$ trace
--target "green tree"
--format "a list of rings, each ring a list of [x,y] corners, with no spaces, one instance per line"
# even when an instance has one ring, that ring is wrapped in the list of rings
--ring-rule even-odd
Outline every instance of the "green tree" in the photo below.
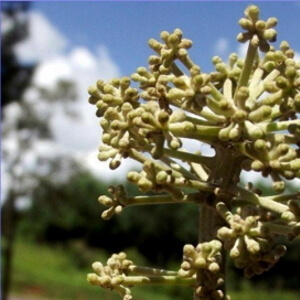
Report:
[[[44,169],[47,169],[47,160],[40,155],[40,157],[35,157],[35,161],[37,168],[33,170],[26,170],[25,165],[26,158],[34,153],[34,146],[40,141],[51,141],[52,135],[49,124],[53,110],[43,109],[43,104],[50,105],[58,100],[67,102],[75,99],[74,86],[72,82],[66,81],[60,81],[52,92],[35,86],[34,88],[38,98],[37,102],[33,101],[24,97],[24,93],[30,86],[32,88],[31,77],[36,67],[36,63],[28,66],[21,63],[16,56],[14,50],[14,46],[21,41],[28,37],[28,11],[30,7],[30,3],[10,1],[1,2],[2,22],[8,22],[10,26],[3,32],[1,48],[2,49],[1,58],[3,63],[1,67],[2,92],[1,96],[2,134],[2,162],[4,171],[7,177],[6,194],[2,200],[1,213],[1,224],[3,240],[2,247],[3,269],[1,297],[5,300],[8,294],[10,284],[11,272],[11,265],[13,254],[13,247],[18,220],[18,213],[16,207],[18,200],[22,197],[30,198],[33,190],[38,184],[39,178],[43,176]]]

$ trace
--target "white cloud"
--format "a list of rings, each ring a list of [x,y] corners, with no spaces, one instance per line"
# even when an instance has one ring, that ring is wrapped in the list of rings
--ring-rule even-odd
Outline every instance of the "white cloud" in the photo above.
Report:
[[[64,151],[75,157],[96,174],[103,175],[108,179],[113,177],[120,176],[120,170],[113,172],[108,168],[108,162],[99,162],[97,158],[97,150],[100,143],[102,130],[99,125],[99,121],[95,114],[96,108],[88,103],[88,95],[87,90],[88,86],[93,84],[99,79],[107,80],[114,77],[120,77],[120,71],[117,65],[110,56],[108,49],[104,46],[99,46],[98,51],[94,54],[88,49],[84,47],[76,47],[71,50],[69,54],[57,56],[40,64],[37,69],[33,81],[35,85],[51,90],[57,85],[58,81],[63,79],[72,81],[76,88],[77,97],[76,101],[68,104],[78,116],[78,118],[67,117],[65,113],[64,106],[59,104],[51,104],[51,108],[54,112],[50,122],[56,144]],[[124,162],[124,166],[119,168],[124,175],[131,163]]]
[[[88,86],[93,84],[99,79],[107,80],[116,77],[120,77],[120,71],[118,66],[111,57],[108,49],[103,45],[99,45],[94,53],[85,47],[75,47],[68,52],[64,52],[67,40],[42,14],[34,12],[30,16],[29,38],[17,46],[16,53],[21,62],[39,62],[32,79],[33,86],[28,89],[24,95],[24,101],[31,105],[44,118],[49,118],[50,125],[54,136],[54,141],[37,141],[32,147],[31,151],[22,155],[22,162],[19,170],[24,174],[33,171],[36,167],[42,170],[37,159],[38,156],[51,159],[53,155],[64,154],[74,157],[94,173],[107,180],[117,177],[121,180],[125,179],[125,174],[133,163],[126,159],[118,171],[111,171],[108,167],[108,162],[99,162],[97,158],[97,151],[101,138],[101,130],[98,119],[95,115],[96,108],[88,103]],[[73,83],[76,90],[76,100],[68,103],[63,98],[55,103],[41,98],[38,88],[42,88],[52,93],[62,79]],[[5,108],[5,118],[8,127],[16,127],[15,123],[22,112],[18,104],[12,104]],[[11,183],[11,177],[8,169],[10,160],[7,159],[1,166],[2,189],[1,198],[3,199]],[[3,144],[11,154],[19,153],[16,131],[8,135]],[[66,106],[79,117],[73,118],[65,114]],[[16,148],[16,151],[9,151]]]
[[[242,58],[245,58],[246,56],[247,51],[248,47],[248,42],[244,43],[239,44],[237,51],[238,56]]]
[[[229,40],[226,38],[222,37],[217,40],[214,45],[214,53],[217,55],[221,56],[227,54],[227,53],[229,49]]]
[[[108,50],[105,50],[105,54],[101,53],[96,56],[90,52],[87,48],[81,47],[76,47],[71,51],[69,55],[62,57],[58,57],[50,62],[46,62],[40,65],[37,71],[37,75],[35,80],[35,84],[57,82],[62,78],[69,79],[74,82],[77,94],[77,100],[70,105],[75,112],[80,117],[75,119],[66,117],[63,106],[55,105],[55,113],[52,118],[51,125],[55,139],[63,148],[74,153],[81,151],[91,151],[99,146],[101,129],[98,120],[95,115],[96,108],[88,103],[88,95],[87,90],[88,86],[94,84],[99,79],[107,79],[120,76],[120,70],[110,57]],[[62,72],[57,72],[57,70],[62,70]]]
[[[64,50],[67,44],[67,39],[56,29],[54,25],[49,22],[44,15],[38,12],[29,12],[29,27],[28,38],[23,41],[19,43],[15,46],[15,50],[18,57],[22,62],[38,62],[43,61],[52,57]]]
[[[68,80],[66,81],[72,80],[73,74],[70,65],[64,56],[56,56],[42,62],[37,68],[34,74],[32,82],[36,85],[42,88],[49,89],[54,89],[57,84],[59,80]]]

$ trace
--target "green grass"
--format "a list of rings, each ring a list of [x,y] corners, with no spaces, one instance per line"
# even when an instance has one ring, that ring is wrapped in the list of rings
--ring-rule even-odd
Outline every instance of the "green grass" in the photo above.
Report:
[[[107,260],[107,254],[102,251],[79,251],[71,253],[62,247],[54,247],[35,245],[24,241],[18,240],[16,244],[14,262],[12,289],[12,293],[48,299],[65,300],[101,300],[122,300],[118,294],[95,287],[89,285],[86,280],[86,274],[91,271],[88,265],[81,261]],[[178,288],[139,287],[131,289],[135,300],[145,300],[192,299],[192,291],[183,290]],[[276,300],[299,300],[299,295],[295,293],[283,291],[268,291],[256,289],[248,285],[244,285],[242,291],[235,291],[231,292],[232,300],[263,300],[267,299]],[[88,257],[83,260],[82,252]],[[142,257],[137,257],[137,260],[143,261]],[[132,251],[131,251],[133,255],[139,256]],[[84,267],[78,268],[79,265],[84,265]]]

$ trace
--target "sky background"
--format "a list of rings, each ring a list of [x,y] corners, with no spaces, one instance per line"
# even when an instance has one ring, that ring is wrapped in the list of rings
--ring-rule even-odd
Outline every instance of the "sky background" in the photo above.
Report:
[[[107,163],[100,163],[97,159],[97,149],[100,143],[101,131],[94,107],[88,104],[87,88],[99,79],[109,80],[110,78],[130,75],[140,66],[147,66],[147,58],[154,52],[146,45],[150,38],[158,39],[162,30],[172,31],[176,28],[182,29],[185,37],[194,41],[190,54],[192,58],[205,73],[213,70],[211,59],[215,54],[225,59],[233,51],[243,56],[246,48],[236,42],[236,35],[241,31],[237,21],[244,16],[243,12],[249,4],[256,4],[260,7],[262,20],[275,16],[280,20],[277,26],[278,38],[277,47],[282,40],[287,40],[296,52],[297,59],[300,59],[300,1],[269,2],[243,1],[171,2],[148,2],[144,1],[122,2],[118,1],[102,2],[77,1],[67,2],[49,2],[37,1],[32,3],[29,18],[29,37],[14,48],[20,61],[27,64],[33,62],[39,63],[33,78],[33,85],[53,90],[61,78],[75,82],[77,97],[77,101],[72,105],[79,115],[79,119],[68,118],[59,104],[50,108],[56,112],[50,122],[55,139],[51,146],[51,151],[68,153],[77,157],[96,174],[107,179],[117,176],[119,180],[125,179],[125,173],[132,164],[128,161],[116,172],[109,171]],[[24,157],[24,172],[34,166],[34,155],[46,151],[50,146],[37,143],[28,157]],[[25,100],[38,103],[40,100],[36,95],[34,88],[30,88],[25,94]],[[7,119],[14,119],[19,112],[16,103],[6,109]],[[5,145],[12,150],[16,147],[13,134],[5,140]],[[1,32],[8,30],[10,25],[7,20],[1,19]],[[5,174],[5,163],[2,169],[4,186],[9,184],[9,174]]]
[[[279,38],[277,44],[282,40],[288,40],[294,49],[300,49],[300,2],[284,1],[279,2],[231,1],[222,2],[212,1],[178,2],[174,1],[164,2],[143,1],[123,2],[118,1],[102,2],[44,2],[40,1],[34,3],[34,10],[43,14],[48,20],[67,40],[65,51],[69,51],[73,48],[81,45],[88,48],[92,52],[96,54],[100,45],[104,45],[108,50],[112,58],[118,65],[122,74],[132,73],[139,65],[145,65],[152,50],[147,47],[147,41],[151,38],[158,38],[162,30],[172,31],[176,28],[182,29],[185,37],[194,40],[194,46],[191,50],[191,54],[202,67],[204,71],[211,71],[211,66],[210,60],[213,55],[227,55],[231,52],[237,51],[236,36],[240,31],[237,22],[242,16],[246,6],[252,3],[258,3],[261,10],[262,19],[275,16],[280,19],[277,28]]]

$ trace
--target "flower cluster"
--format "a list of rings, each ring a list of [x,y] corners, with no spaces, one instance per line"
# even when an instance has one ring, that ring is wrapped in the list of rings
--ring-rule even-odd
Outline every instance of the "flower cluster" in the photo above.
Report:
[[[92,285],[96,285],[108,289],[113,289],[119,292],[123,296],[123,300],[128,300],[132,299],[130,289],[123,285],[123,283],[126,277],[126,270],[128,270],[128,267],[134,263],[127,259],[125,254],[126,253],[122,252],[118,254],[113,254],[107,261],[107,265],[105,266],[100,262],[94,262],[92,266],[95,273],[88,274],[87,279]]]
[[[124,185],[120,185],[116,187],[110,186],[107,190],[111,193],[112,197],[109,197],[105,195],[100,196],[98,200],[100,204],[104,205],[110,207],[102,213],[102,218],[105,219],[109,219],[114,213],[119,214],[122,212],[123,208],[128,202],[128,198]]]
[[[113,170],[120,165],[122,158],[132,157],[131,149],[150,153],[154,159],[161,159],[169,148],[175,151],[182,147],[181,138],[188,138],[204,142],[213,146],[217,143],[232,146],[243,158],[242,167],[247,171],[252,170],[261,172],[263,176],[271,176],[274,182],[274,190],[281,193],[284,189],[284,179],[300,178],[300,120],[296,118],[300,110],[300,63],[293,60],[294,52],[286,42],[282,42],[278,51],[267,43],[275,40],[276,32],[272,27],[276,25],[276,21],[273,17],[265,21],[259,20],[257,7],[251,6],[245,11],[246,17],[240,20],[240,24],[246,31],[238,36],[238,40],[243,42],[250,40],[247,60],[238,59],[236,54],[230,54],[228,67],[219,57],[212,58],[216,71],[209,74],[203,73],[188,55],[187,49],[192,46],[192,41],[182,38],[182,32],[177,28],[173,33],[161,32],[162,43],[151,38],[149,45],[157,54],[149,57],[149,70],[141,66],[131,77],[133,81],[138,81],[140,90],[130,87],[130,78],[115,79],[107,83],[100,80],[89,89],[91,103],[97,106],[97,115],[102,118],[100,123],[103,129],[102,140],[104,144],[100,147],[99,160],[111,159],[110,166]],[[186,75],[176,64],[177,60],[189,70]],[[259,60],[257,54],[258,48],[266,52],[265,57]],[[282,130],[287,130],[289,134],[283,134]]]
[[[101,80],[89,88],[89,102],[97,107],[97,112],[103,132],[98,158],[102,161],[109,160],[110,169],[117,169],[123,159],[130,158],[141,163],[142,170],[128,172],[127,179],[138,186],[142,192],[154,191],[157,195],[129,197],[123,186],[108,189],[112,196],[101,196],[98,201],[109,208],[102,213],[103,219],[108,219],[130,205],[192,202],[201,206],[201,218],[209,222],[201,222],[203,231],[209,232],[210,237],[199,241],[197,248],[187,244],[184,248],[184,260],[178,273],[167,272],[161,278],[152,269],[150,277],[133,278],[124,275],[134,267],[127,267],[128,261],[117,256],[104,267],[98,263],[94,266],[97,274],[89,275],[89,281],[101,286],[118,290],[130,300],[128,286],[143,283],[154,283],[194,285],[196,299],[226,299],[223,270],[225,262],[224,252],[228,251],[236,266],[243,269],[247,277],[264,272],[274,265],[286,251],[284,245],[276,245],[277,238],[282,235],[292,239],[300,235],[300,196],[299,192],[284,194],[287,180],[300,179],[300,62],[295,61],[295,54],[286,41],[281,42],[278,50],[269,44],[276,41],[277,35],[275,28],[278,19],[270,18],[264,21],[259,18],[259,9],[252,4],[245,11],[245,17],[238,22],[244,31],[237,36],[238,42],[249,43],[245,59],[239,58],[236,53],[230,53],[227,64],[217,55],[211,60],[216,70],[205,74],[189,55],[188,49],[192,47],[192,41],[184,38],[181,29],[176,29],[171,33],[164,31],[160,35],[162,42],[150,38],[149,45],[156,54],[149,57],[148,68],[140,67],[129,77],[113,79],[106,83]],[[272,180],[274,196],[264,196],[249,184],[245,189],[239,184],[241,171],[255,171]],[[183,148],[184,139],[209,144],[215,151],[214,157],[208,157],[198,152],[193,153]],[[139,88],[133,88],[131,81],[135,81]]]
[[[229,251],[230,256],[234,261],[237,268],[244,268],[244,272],[245,276],[250,277],[256,274],[260,274],[270,269],[279,259],[284,254],[286,250],[285,246],[281,245],[273,246],[275,238],[273,233],[260,220],[260,216],[255,214],[253,207],[247,207],[243,208],[244,214],[245,212],[251,213],[243,218],[240,214],[232,214],[227,208],[224,203],[220,202],[217,206],[218,211],[225,217],[230,227],[223,227],[218,230],[218,237],[223,240],[225,249]]]
[[[224,283],[220,265],[222,259],[221,255],[222,243],[218,240],[213,240],[209,242],[200,243],[195,247],[188,244],[184,246],[183,251],[183,261],[180,270],[178,271],[178,275],[185,278],[196,276],[197,273],[199,273],[198,279],[201,283],[195,292],[198,296],[202,298],[209,297],[209,299],[214,299],[218,300],[224,299],[225,295],[220,288]]]

